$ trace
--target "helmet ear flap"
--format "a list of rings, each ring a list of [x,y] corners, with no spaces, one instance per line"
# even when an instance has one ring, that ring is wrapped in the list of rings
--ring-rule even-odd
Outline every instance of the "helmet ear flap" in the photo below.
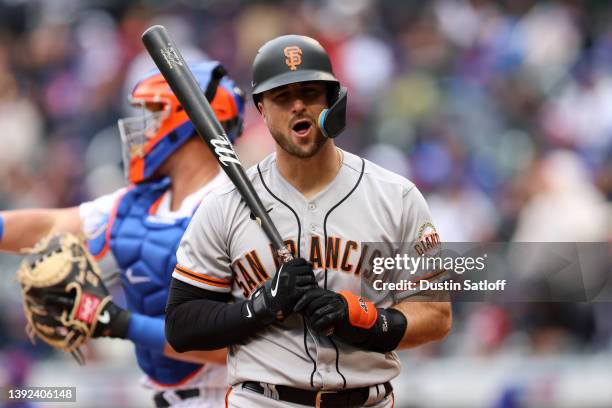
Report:
[[[320,114],[318,120],[318,125],[325,137],[334,138],[340,134],[344,129],[346,125],[347,90],[346,87],[340,87],[335,95],[335,99],[328,109],[324,109]]]
[[[328,107],[332,107],[336,102],[338,99],[341,87],[339,83],[329,83],[327,87],[327,99]]]

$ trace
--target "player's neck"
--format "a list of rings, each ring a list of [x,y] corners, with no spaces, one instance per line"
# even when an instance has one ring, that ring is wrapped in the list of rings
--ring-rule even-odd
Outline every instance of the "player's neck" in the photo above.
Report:
[[[342,160],[342,153],[335,146],[332,140],[329,140],[321,149],[317,154],[312,157],[305,159],[293,156],[281,149],[277,149],[277,165],[280,175],[299,191],[306,199],[310,199],[332,182],[336,176],[341,166]]]
[[[194,140],[187,143],[178,150],[169,158],[167,174],[172,180],[170,189],[172,193],[170,206],[172,211],[176,211],[180,208],[183,200],[187,197],[200,189],[215,178],[218,174],[220,169],[216,161],[210,152],[202,142],[198,140]]]

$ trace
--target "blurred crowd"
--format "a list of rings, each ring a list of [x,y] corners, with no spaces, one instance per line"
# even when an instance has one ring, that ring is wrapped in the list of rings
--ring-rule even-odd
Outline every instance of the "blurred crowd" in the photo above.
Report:
[[[426,196],[442,240],[458,242],[509,241],[611,241],[612,235],[612,5],[607,1],[461,0],[320,0],[280,1],[227,0],[138,1],[100,0],[0,0],[0,146],[0,209],[39,206],[71,206],[116,189],[123,184],[120,143],[116,120],[131,113],[126,96],[141,74],[153,66],[139,39],[149,25],[164,23],[188,60],[207,57],[221,61],[250,98],[250,65],[259,46],[275,36],[287,33],[305,34],[318,39],[330,53],[338,78],[349,88],[349,117],[347,130],[337,139],[338,144],[413,180]],[[534,352],[565,352],[609,348],[612,329],[609,306],[564,304],[512,306],[478,304],[458,307],[454,333],[444,345],[419,351],[425,354],[467,352],[485,354],[516,346]],[[236,145],[243,162],[252,165],[273,149],[273,143],[253,106],[248,103],[244,133]],[[0,326],[21,328],[19,303],[14,284],[2,283]],[[25,341],[20,330],[0,330],[0,347],[7,351]],[[16,260],[0,260],[6,267]]]

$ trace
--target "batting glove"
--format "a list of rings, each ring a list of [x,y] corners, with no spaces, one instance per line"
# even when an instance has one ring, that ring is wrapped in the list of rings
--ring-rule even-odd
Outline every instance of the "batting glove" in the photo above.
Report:
[[[329,335],[333,334],[344,342],[366,350],[375,351],[385,353],[395,349],[403,337],[407,326],[406,318],[402,313],[394,309],[376,308],[374,304],[359,297],[348,291],[336,292],[320,288],[316,288],[307,292],[296,304],[294,310],[303,314],[310,328],[320,334]]]
[[[274,277],[266,282],[256,290],[246,306],[248,315],[251,311],[255,318],[265,323],[270,323],[275,320],[282,320],[288,316],[293,310],[295,304],[307,291],[317,287],[316,281],[312,267],[304,258],[296,258],[280,266]]]

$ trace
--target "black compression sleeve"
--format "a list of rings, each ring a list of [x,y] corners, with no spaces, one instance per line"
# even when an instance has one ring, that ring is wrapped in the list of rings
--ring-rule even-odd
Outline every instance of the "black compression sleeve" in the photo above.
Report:
[[[205,290],[185,283],[173,278],[170,289],[166,312],[165,332],[167,341],[176,351],[181,352],[196,350],[215,350],[244,340],[255,332],[263,328],[264,324],[252,318],[248,318],[244,310],[246,301],[229,303],[232,295]]]
[[[407,326],[407,319],[400,311],[391,308],[387,309],[382,309],[378,308],[378,318],[372,335],[363,343],[362,347],[367,350],[385,353],[395,350],[399,345],[405,333]]]
[[[406,318],[403,313],[395,309],[389,308],[390,309],[377,308],[378,316],[376,321],[370,329],[359,328],[351,325],[336,326],[336,335],[346,342],[362,349],[376,352],[385,353],[395,350],[398,346],[404,336],[408,323]]]

